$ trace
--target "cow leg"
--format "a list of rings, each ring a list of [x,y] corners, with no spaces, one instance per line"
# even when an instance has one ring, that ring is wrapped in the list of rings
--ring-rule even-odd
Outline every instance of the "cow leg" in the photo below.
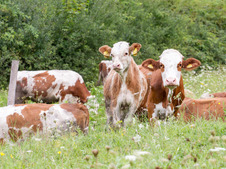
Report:
[[[24,100],[25,96],[23,90],[22,92],[22,88],[21,85],[17,83],[15,97],[15,104],[23,104],[24,102]]]
[[[105,100],[105,104],[107,119],[107,129],[110,125],[111,128],[113,125],[113,113],[110,107],[111,107],[111,101],[106,99]]]
[[[130,106],[129,108],[128,106],[128,110],[127,108],[124,113],[126,113],[126,115],[124,121],[124,125],[125,127],[130,124],[131,124],[132,120],[132,118],[136,110],[136,106]]]

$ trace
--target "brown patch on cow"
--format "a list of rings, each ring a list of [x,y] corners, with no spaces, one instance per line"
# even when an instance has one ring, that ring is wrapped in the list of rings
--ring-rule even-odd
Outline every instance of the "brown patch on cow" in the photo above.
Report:
[[[113,70],[112,70],[108,76],[104,85],[104,92],[105,100],[111,100],[111,106],[114,107],[117,105],[117,100],[119,93],[121,89],[121,86],[122,82],[121,78],[119,74]]]
[[[42,73],[40,73],[36,75],[32,78],[34,78],[34,86],[33,88],[34,98],[38,98],[37,97],[42,95],[42,97],[46,97],[48,93],[47,92],[48,89],[52,87],[52,84],[56,79],[54,75],[49,75],[48,71]]]
[[[71,112],[74,116],[75,117],[77,126],[84,132],[85,132],[85,130],[89,125],[89,114],[88,110],[86,106],[82,104],[61,104],[60,106],[61,108],[67,110],[65,111]]]
[[[216,119],[221,118],[224,122],[225,115],[224,111],[226,108],[226,98],[218,98],[200,99],[195,99],[185,98],[179,110],[179,111],[182,115],[184,120],[187,121],[195,120],[197,118],[203,118],[207,120],[212,119]]]
[[[61,84],[59,91],[62,91],[60,92],[61,98],[61,100],[62,102],[67,94],[71,94],[75,97],[79,97],[81,102],[84,103],[86,103],[88,99],[87,98],[89,95],[90,97],[90,92],[88,90],[85,85],[85,83],[81,83],[80,80],[77,80],[74,86],[69,86],[68,89],[65,90],[64,87],[65,86]]]
[[[23,77],[21,83],[22,88],[26,87],[27,85],[27,78],[25,77]]]
[[[140,93],[136,94],[137,92],[141,92],[141,89],[140,82],[139,82],[134,78],[139,79],[141,78],[137,76],[139,76],[140,75],[139,70],[133,59],[132,58],[131,63],[129,67],[127,75],[126,82],[125,82],[128,89],[129,90],[130,90],[133,95],[135,92],[134,98],[135,96],[135,100],[139,101],[139,99]],[[140,103],[135,103],[138,104]]]
[[[98,84],[99,86],[102,82],[104,84],[105,79],[110,71],[112,69],[110,68],[107,69],[107,67],[106,63],[101,62],[99,65],[99,77]]]
[[[30,128],[28,127],[32,126],[32,131],[36,132],[38,130],[42,131],[43,127],[42,123],[41,122],[39,114],[42,112],[40,111],[45,111],[54,105],[42,104],[30,104],[23,108],[21,112],[22,116],[17,113],[7,116],[6,121],[8,125],[9,128],[11,128],[10,132],[11,132],[10,138],[11,137],[15,142],[18,136],[19,137],[20,137],[22,133],[18,132],[21,130],[14,130],[16,129],[20,129],[23,127]],[[24,105],[20,105],[18,106],[22,106]]]
[[[182,67],[182,62],[179,62],[177,65],[177,70],[180,71],[181,71]]]

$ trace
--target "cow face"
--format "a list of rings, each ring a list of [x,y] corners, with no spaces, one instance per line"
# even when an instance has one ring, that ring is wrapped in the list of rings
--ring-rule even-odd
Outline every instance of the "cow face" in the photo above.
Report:
[[[142,45],[138,43],[134,43],[130,46],[129,47],[129,43],[125,42],[118,42],[113,45],[113,48],[110,47],[106,45],[99,48],[99,51],[106,57],[112,57],[112,63],[113,61],[112,68],[113,69],[118,72],[121,73],[125,72],[128,68],[131,62],[131,54],[136,55],[139,50],[140,50],[141,46]]]
[[[154,59],[149,59],[145,60],[142,64],[142,66],[152,71],[159,69],[161,70],[161,72],[163,84],[164,87],[167,87],[172,89],[178,86],[179,86],[181,77],[181,69],[183,68],[186,70],[192,70],[200,66],[201,64],[199,60],[192,58],[186,59],[188,60],[183,61],[183,55],[178,51],[174,49],[166,49],[168,50],[164,50],[162,54],[160,56],[160,60],[158,61],[152,60]]]

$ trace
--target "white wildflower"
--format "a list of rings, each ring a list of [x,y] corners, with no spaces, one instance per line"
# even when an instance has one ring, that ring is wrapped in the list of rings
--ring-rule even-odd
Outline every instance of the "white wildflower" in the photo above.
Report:
[[[129,155],[125,156],[125,160],[126,159],[130,161],[134,161],[138,158],[134,155]]]
[[[27,150],[29,151],[25,151],[28,153],[34,152],[31,150]]]
[[[140,142],[141,138],[141,136],[139,135],[137,135],[131,139],[135,140],[133,141],[136,142]]]
[[[224,151],[226,150],[225,148],[217,147],[214,148],[216,149],[210,149],[209,151],[213,152]]]
[[[134,150],[134,153],[133,154],[137,156],[146,155],[151,154],[151,153],[146,151]]]
[[[144,125],[143,124],[139,124],[138,126],[140,129],[144,128]]]

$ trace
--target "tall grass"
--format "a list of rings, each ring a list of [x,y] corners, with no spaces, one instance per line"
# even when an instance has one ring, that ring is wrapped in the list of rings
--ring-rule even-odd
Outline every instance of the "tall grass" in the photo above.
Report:
[[[188,123],[181,121],[170,121],[166,123],[162,122],[159,127],[150,127],[148,122],[141,122],[134,118],[132,124],[126,128],[122,128],[117,131],[106,132],[105,127],[106,119],[103,95],[103,87],[94,87],[93,83],[86,84],[91,88],[91,92],[93,96],[89,101],[87,105],[89,107],[90,119],[89,134],[85,136],[80,131],[79,134],[69,133],[59,136],[45,136],[36,134],[25,140],[14,143],[10,142],[0,146],[0,168],[92,168],[157,168],[197,168],[225,168],[226,156],[225,151],[221,150],[214,152],[210,149],[215,149],[215,147],[225,148],[226,144],[226,127],[224,122],[220,120],[217,121],[213,120],[206,121],[201,119]],[[185,87],[189,89],[195,93],[195,97],[199,97],[204,92],[210,90],[210,92],[218,92],[223,90],[225,86],[225,78],[224,69],[217,71],[201,71],[199,75],[192,72],[184,74]],[[6,92],[1,90],[0,98],[4,100],[1,104],[5,104]],[[96,148],[99,154],[95,158],[92,152]],[[201,87],[201,83],[206,84]]]

